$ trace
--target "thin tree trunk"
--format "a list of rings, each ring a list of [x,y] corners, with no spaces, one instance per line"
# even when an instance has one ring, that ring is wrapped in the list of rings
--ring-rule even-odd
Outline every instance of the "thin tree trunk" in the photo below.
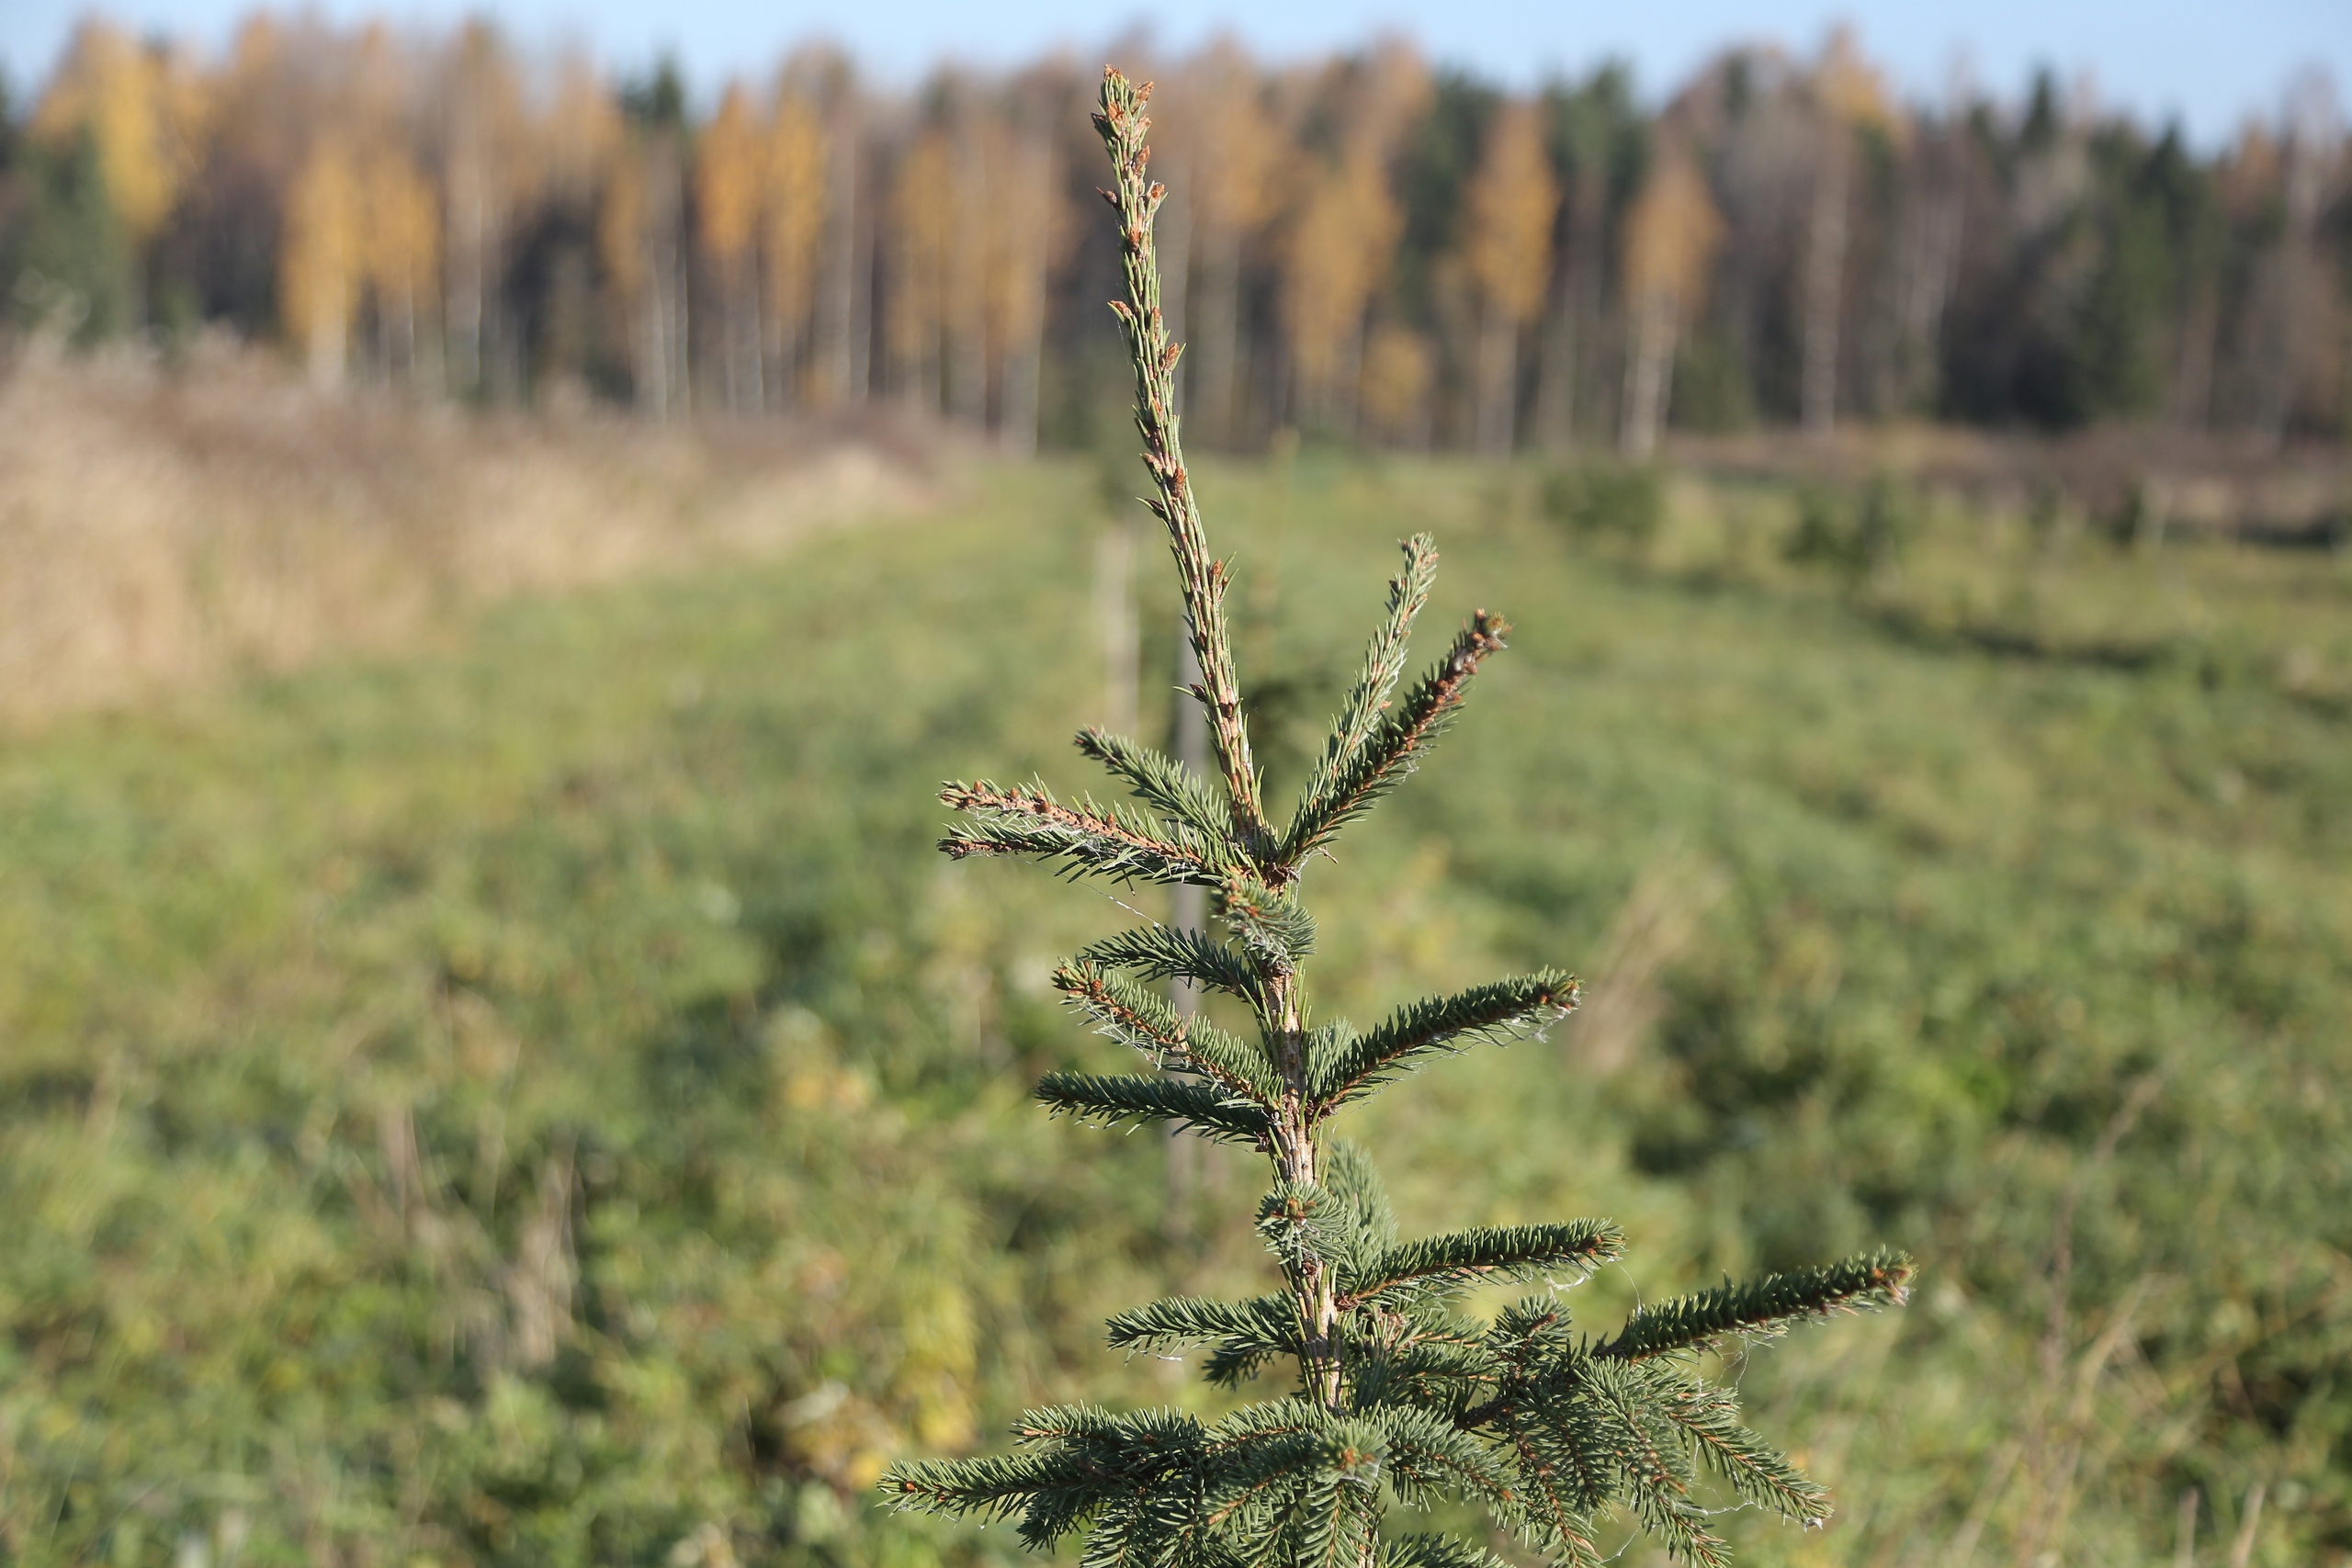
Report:
[[[944,411],[946,377],[947,333],[944,309],[941,296],[944,288],[938,269],[934,266],[922,281],[909,286],[919,292],[915,356],[910,383],[912,401],[927,414],[936,414]]]
[[[662,324],[660,345],[662,356],[663,417],[685,413],[691,404],[689,335],[690,330],[683,254],[684,174],[677,147],[666,141],[657,160],[656,199],[652,206],[654,266],[651,270],[657,292],[657,310]]]
[[[752,267],[753,285],[763,302],[755,343],[755,356],[763,407],[785,408],[790,400],[790,375],[787,361],[787,332],[781,313],[769,299],[764,242],[754,254]]]
[[[2210,423],[2212,382],[2219,314],[2216,288],[2209,282],[2199,286],[2183,318],[2178,358],[2168,412],[2173,424],[2190,429],[2203,428]]]
[[[1037,446],[1040,409],[1042,329],[1032,332],[1024,342],[1009,349],[1004,370],[1000,413],[1000,443],[1009,454],[1022,458],[1035,455]]]
[[[874,394],[875,274],[877,264],[874,213],[862,208],[855,213],[851,231],[853,241],[848,276],[844,397],[849,401],[865,401]]]
[[[1607,393],[1599,381],[1603,358],[1605,314],[1607,186],[1597,166],[1582,174],[1571,203],[1570,265],[1568,300],[1570,336],[1566,406],[1563,412],[1563,438],[1571,445],[1577,440],[1578,417],[1587,407],[1600,408]],[[1605,410],[1601,410],[1600,438],[1606,440]]]
[[[1547,311],[1539,335],[1537,383],[1533,417],[1535,445],[1547,455],[1566,452],[1572,442],[1576,404],[1577,333],[1565,278],[1564,285]]]
[[[1836,421],[1844,270],[1849,230],[1848,214],[1849,176],[1849,133],[1842,122],[1831,121],[1825,125],[1821,154],[1816,163],[1804,276],[1801,403],[1804,427],[1809,434],[1825,434],[1833,428]]]
[[[809,337],[808,394],[818,406],[835,406],[850,398],[857,221],[855,136],[845,121],[834,130],[827,217],[829,244]]]
[[[346,325],[342,320],[335,320],[314,327],[307,335],[309,379],[314,388],[326,391],[339,390],[344,381],[348,352]]]
[[[1597,337],[1603,266],[1600,231],[1607,191],[1597,168],[1582,167],[1566,193],[1559,266],[1550,304],[1540,331],[1534,420],[1536,443],[1547,453],[1563,453],[1575,444],[1577,421],[1583,400],[1581,382]]]
[[[669,361],[666,345],[666,324],[657,285],[650,289],[640,314],[639,352],[640,364],[635,389],[639,412],[657,420],[666,418],[670,402],[667,372]]]
[[[474,265],[476,248],[470,238],[478,234],[479,204],[460,197],[457,200],[458,221],[451,226],[455,242],[450,247],[450,278],[447,328],[450,344],[447,357],[453,389],[462,395],[472,389],[479,374],[480,288],[478,272]]]
[[[1051,154],[1046,149],[1037,147],[1014,162],[1015,176],[1030,185],[1018,206],[1024,221],[1013,238],[1011,287],[1019,293],[1009,312],[1013,331],[1002,347],[997,413],[999,439],[1004,449],[1020,457],[1033,454],[1037,446],[1040,390],[1049,259],[1042,231],[1042,218],[1051,206]]]
[[[2229,1568],[2248,1568],[2258,1532],[2267,1494],[2267,1482],[2256,1481],[2250,1489],[2243,1510],[2240,1529],[2233,1542],[2229,1557]]]
[[[995,366],[994,425],[999,446],[1015,457],[1028,457],[1036,447],[1049,256],[1045,236],[1046,218],[1053,202],[1051,148],[1042,139],[1024,136],[1012,139],[1004,162],[1007,185],[996,220],[1005,224],[1003,273],[989,315],[989,353]],[[1170,310],[1171,324],[1182,319]]]
[[[1895,401],[1910,413],[1931,412],[1940,389],[1940,336],[1943,316],[1954,285],[1964,219],[1964,188],[1954,147],[1930,148],[1922,182],[1926,186],[1909,227],[1901,312]]]
[[[1626,374],[1620,449],[1628,460],[1646,461],[1655,452],[1670,395],[1670,377],[1678,333],[1675,312],[1669,302],[1657,299],[1640,307],[1627,350]]]
[[[481,380],[485,280],[490,224],[486,199],[480,189],[483,179],[471,153],[460,152],[450,174],[451,242],[448,247],[447,334],[448,341],[447,369],[456,390],[462,395],[477,391]]]
[[[943,258],[942,298],[944,347],[943,378],[947,414],[975,431],[985,429],[987,408],[985,247],[978,239],[982,225],[1004,222],[1002,190],[990,188],[977,136],[968,126],[956,140],[960,154],[952,196],[961,204],[982,202],[994,210],[975,213],[966,207],[967,220],[958,226],[962,235]]]
[[[1222,231],[1204,237],[1198,316],[1197,355],[1188,354],[1186,359],[1197,358],[1197,412],[1203,432],[1215,444],[1229,446],[1235,444],[1238,381],[1240,237],[1238,231]]]
[[[759,412],[763,407],[764,366],[756,273],[741,264],[729,287],[725,339],[726,404],[731,412]]]
[[[1514,446],[1518,358],[1517,324],[1490,301],[1483,312],[1477,355],[1477,391],[1476,438],[1478,449],[1487,456],[1508,457]]]
[[[417,317],[414,283],[411,277],[401,290],[395,336],[402,377],[408,386],[413,389],[419,383]]]
[[[684,241],[684,171],[673,164],[672,216],[662,231],[662,242],[668,259],[671,283],[668,294],[672,322],[668,344],[671,355],[670,376],[674,411],[681,415],[690,412],[693,404],[691,335],[692,331],[691,300]]]
[[[2291,231],[2281,240],[2269,265],[2271,288],[2258,338],[2263,350],[2255,363],[2254,429],[2267,446],[2275,449],[2283,443],[2306,357],[2306,347],[2299,339],[2301,324],[2309,319],[2306,256],[2301,235]]]
[[[1368,329],[1367,320],[1360,314],[1340,340],[1335,358],[1334,387],[1337,431],[1351,442],[1360,433],[1364,351]]]
[[[680,252],[680,228],[683,219],[682,176],[674,147],[664,138],[649,151],[645,228],[639,240],[644,250],[646,291],[641,315],[637,400],[641,412],[659,420],[684,412],[688,400],[686,378],[688,364],[684,336],[688,330]]]

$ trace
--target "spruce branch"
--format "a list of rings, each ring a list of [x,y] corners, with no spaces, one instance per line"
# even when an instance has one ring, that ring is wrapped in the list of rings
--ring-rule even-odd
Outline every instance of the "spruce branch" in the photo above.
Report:
[[[1315,923],[1304,906],[1287,893],[1237,874],[1230,875],[1216,895],[1219,917],[1242,942],[1255,960],[1273,975],[1287,976],[1314,951],[1317,934]]]
[[[1340,1448],[1334,1413],[1314,1401],[1294,1398],[1269,1402],[1238,1411],[1210,1429],[1208,1439],[1211,1471],[1204,1495],[1204,1520],[1210,1528],[1229,1532],[1235,1546],[1244,1557],[1295,1558],[1295,1553],[1270,1554],[1262,1549],[1269,1540],[1298,1533],[1300,1505],[1331,1475]]]
[[[1531,1296],[1512,1303],[1498,1313],[1488,1335],[1488,1341],[1517,1368],[1523,1370],[1548,1341],[1565,1348],[1573,1343],[1565,1337],[1571,1317],[1562,1303],[1554,1297]]]
[[[1538,1466],[1546,1482],[1585,1516],[1606,1506],[1615,1495],[1615,1456],[1604,1427],[1575,1398],[1537,1396],[1511,1418],[1510,1432],[1520,1451]]]
[[[1408,1287],[1443,1291],[1485,1276],[1521,1280],[1537,1278],[1554,1269],[1572,1269],[1584,1276],[1623,1253],[1623,1233],[1607,1222],[1585,1220],[1565,1224],[1481,1228],[1428,1238],[1383,1251],[1362,1277],[1351,1279],[1340,1300],[1343,1306],[1351,1306]]]
[[[1581,1409],[1599,1418],[1619,1472],[1627,1483],[1634,1511],[1649,1532],[1661,1538],[1674,1554],[1699,1568],[1721,1568],[1728,1562],[1724,1541],[1706,1528],[1704,1511],[1690,1498],[1691,1470],[1677,1432],[1664,1422],[1639,1379],[1618,1367],[1597,1363],[1589,1369]]]
[[[1173,829],[1118,806],[1102,806],[1086,797],[1066,805],[1042,785],[1002,787],[983,779],[974,784],[950,783],[941,789],[940,799],[972,818],[965,831],[944,837],[937,847],[956,860],[976,855],[1023,854],[1063,862],[1068,874],[1102,875],[1127,881],[1220,886],[1225,867],[1219,846],[1181,829]]]
[[[1344,1261],[1353,1237],[1347,1206],[1330,1192],[1312,1182],[1279,1181],[1260,1205],[1255,1225],[1270,1250],[1295,1271],[1310,1264],[1329,1267]]]
[[[1019,1454],[957,1461],[910,1461],[892,1467],[882,1486],[896,1507],[958,1517],[1009,1517],[1024,1511],[1033,1494],[1058,1480],[1063,1467],[1057,1457]]]
[[[1130,971],[1144,980],[1162,980],[1177,976],[1239,998],[1262,1010],[1265,997],[1262,977],[1248,955],[1196,931],[1158,924],[1130,930],[1080,949],[1079,963]]]
[[[1304,803],[1284,834],[1274,860],[1273,874],[1279,878],[1294,875],[1304,861],[1415,771],[1421,757],[1446,728],[1463,703],[1467,685],[1486,659],[1506,647],[1509,622],[1480,608],[1459,633],[1446,656],[1419,681],[1367,742],[1356,749],[1336,771],[1334,781]]]
[[[1173,372],[1182,347],[1170,337],[1160,309],[1160,286],[1152,227],[1166,188],[1148,176],[1149,120],[1143,111],[1151,90],[1106,67],[1097,112],[1091,118],[1113,164],[1114,189],[1102,193],[1117,213],[1126,299],[1111,305],[1125,331],[1136,378],[1135,418],[1156,494],[1148,504],[1167,528],[1184,600],[1187,628],[1203,680],[1193,693],[1209,717],[1212,746],[1227,789],[1235,837],[1256,860],[1271,848],[1257,771],[1252,758],[1224,609],[1230,569],[1209,551],[1182,452]]]
[[[1434,1534],[1417,1534],[1388,1539],[1382,1542],[1376,1568],[1508,1568],[1502,1558],[1454,1537]]]
[[[1527,1412],[1539,1408],[1547,1399],[1572,1394],[1588,1352],[1568,1332],[1571,1316],[1555,1299],[1529,1298],[1503,1309],[1485,1337],[1485,1344],[1496,1360],[1499,1388],[1488,1399],[1460,1408],[1453,1420],[1464,1431],[1497,1427],[1515,1433]]]
[[[1747,1282],[1724,1285],[1637,1310],[1615,1337],[1593,1348],[1595,1358],[1635,1361],[1660,1355],[1704,1350],[1728,1334],[1771,1337],[1798,1321],[1904,1303],[1914,1270],[1908,1258],[1898,1252],[1883,1249],[1836,1263],[1767,1276]]]
[[[1214,798],[1207,785],[1182,762],[1155,749],[1091,726],[1080,731],[1074,741],[1079,750],[1126,783],[1138,799],[1181,822],[1210,842],[1222,840],[1230,828],[1230,814]]]
[[[1492,1356],[1479,1342],[1474,1326],[1443,1322],[1396,1328],[1401,1314],[1357,1308],[1358,1328],[1348,1376],[1354,1404],[1363,1410],[1410,1407],[1435,1412],[1464,1432],[1456,1417],[1465,1404],[1493,1386],[1500,1374]]]
[[[1134,1048],[1161,1067],[1206,1077],[1232,1094],[1259,1105],[1270,1105],[1281,1097],[1281,1086],[1273,1080],[1261,1053],[1198,1016],[1180,1017],[1164,998],[1126,977],[1088,962],[1059,965],[1050,982],[1104,1034]]]
[[[1123,1418],[1102,1407],[1083,1404],[1024,1411],[1009,1428],[1016,1440],[1024,1445],[1095,1436],[1122,1430]]]
[[[1232,1387],[1248,1379],[1278,1356],[1302,1354],[1304,1336],[1292,1297],[1275,1292],[1236,1303],[1194,1297],[1164,1298],[1108,1319],[1108,1340],[1113,1348],[1159,1353],[1196,1345],[1210,1345],[1213,1353],[1203,1375],[1215,1386]]]
[[[1670,1388],[1657,1406],[1682,1429],[1694,1450],[1742,1498],[1801,1524],[1826,1521],[1831,1513],[1827,1493],[1796,1470],[1784,1456],[1738,1422],[1736,1402],[1724,1391],[1694,1380]]]
[[[1374,1552],[1380,1511],[1381,1456],[1344,1438],[1328,1450],[1322,1474],[1317,1475],[1297,1511],[1296,1543],[1287,1556],[1303,1568],[1356,1568]]]
[[[1197,1019],[1181,1018],[1164,998],[1095,964],[1080,961],[1062,964],[1052,972],[1050,983],[1070,1005],[1086,1014],[1103,1033],[1130,1046],[1156,1062],[1191,1053],[1194,1035],[1204,1027]]]
[[[1158,1487],[1197,1468],[1207,1443],[1202,1424],[1189,1416],[1161,1409],[1118,1416],[1094,1406],[1080,1405],[1024,1413],[1012,1430],[1027,1453],[951,1461],[900,1462],[887,1471],[879,1487],[893,1506],[953,1517],[1006,1517],[1020,1513],[1022,1540],[1033,1550],[1043,1550],[1091,1518],[1106,1517],[1117,1526],[1102,1533],[1115,1541],[1135,1521],[1134,1503],[1149,1500]]]
[[[1210,1140],[1262,1148],[1269,1139],[1269,1118],[1262,1108],[1205,1084],[1140,1075],[1094,1075],[1056,1071],[1041,1077],[1034,1097],[1054,1111],[1103,1127],[1171,1121]]]
[[[1107,1319],[1108,1343],[1114,1348],[1157,1351],[1226,1339],[1273,1339],[1289,1337],[1294,1327],[1287,1296],[1270,1294],[1236,1302],[1200,1297],[1165,1297]]]
[[[1399,1502],[1409,1507],[1427,1507],[1449,1492],[1488,1504],[1507,1499],[1511,1491],[1510,1479],[1497,1454],[1488,1445],[1459,1430],[1437,1412],[1408,1407],[1395,1407],[1375,1412],[1368,1418],[1380,1436],[1388,1461],[1391,1482]]]
[[[1401,544],[1407,564],[1389,582],[1386,613],[1339,714],[1316,772],[1304,791],[1289,831],[1284,835],[1283,858],[1294,864],[1313,852],[1314,844],[1302,844],[1300,824],[1328,819],[1362,755],[1377,734],[1396,682],[1401,678],[1412,626],[1425,605],[1433,584],[1438,557],[1433,539],[1422,533]]]
[[[1318,1172],[1322,1185],[1347,1207],[1354,1232],[1369,1252],[1376,1253],[1395,1244],[1398,1228],[1392,1206],[1367,1150],[1353,1141],[1335,1136],[1326,1139]]]
[[[1369,1033],[1351,1042],[1333,1041],[1333,1047],[1317,1069],[1310,1092],[1319,1111],[1333,1108],[1383,1087],[1429,1052],[1456,1049],[1458,1041],[1489,1040],[1500,1043],[1542,1031],[1574,1009],[1578,998],[1578,981],[1563,971],[1547,969],[1532,976],[1496,982],[1446,998],[1425,999],[1407,1006]]]
[[[1557,1446],[1514,1421],[1505,1436],[1517,1488],[1504,1517],[1529,1545],[1569,1568],[1600,1568],[1602,1562],[1590,1513],[1613,1496],[1612,1487],[1586,1485],[1577,1466],[1561,1463]]]

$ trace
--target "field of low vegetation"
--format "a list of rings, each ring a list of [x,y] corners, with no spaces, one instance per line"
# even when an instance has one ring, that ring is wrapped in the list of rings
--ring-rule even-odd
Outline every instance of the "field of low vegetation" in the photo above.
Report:
[[[1018,867],[948,864],[933,851],[945,776],[1084,782],[1066,739],[1129,699],[1105,670],[1122,529],[1091,462],[973,468],[945,506],[616,583],[551,572],[424,648],[350,653],[22,728],[0,749],[0,1560],[25,1564],[970,1568],[1018,1556],[1010,1530],[958,1531],[881,1513],[870,1485],[894,1456],[985,1449],[1025,1404],[1208,1399],[1183,1368],[1102,1349],[1099,1318],[1154,1294],[1261,1281],[1247,1161],[1172,1166],[1168,1141],[1049,1122],[1024,1098],[1038,1072],[1111,1060],[1044,986],[1050,959],[1126,916]],[[1239,652],[1274,787],[1297,779],[1404,534],[1434,531],[1447,560],[1433,625],[1498,607],[1520,627],[1454,740],[1313,883],[1334,1010],[1351,1013],[1554,961],[1588,977],[1588,1006],[1547,1039],[1453,1059],[1351,1129],[1381,1148],[1408,1230],[1594,1214],[1623,1224],[1637,1263],[1577,1288],[1578,1312],[1886,1242],[1923,1266],[1909,1310],[1813,1328],[1739,1371],[1750,1415],[1838,1495],[1826,1531],[1721,1519],[1749,1564],[2290,1566],[2352,1558],[2352,555],[2171,533],[2140,512],[1958,500],[1896,477],[1826,481],[1308,453],[1202,469],[1212,540],[1237,556]],[[1133,536],[1143,727],[1165,727],[1175,637],[1152,539]]]

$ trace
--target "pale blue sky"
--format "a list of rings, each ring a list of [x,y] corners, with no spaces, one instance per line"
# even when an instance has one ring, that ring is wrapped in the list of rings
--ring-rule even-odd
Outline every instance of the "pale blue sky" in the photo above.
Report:
[[[2038,63],[2093,83],[2100,99],[2158,119],[2177,116],[2208,145],[2228,135],[2249,112],[2270,113],[2298,69],[2324,66],[2341,92],[2352,80],[2352,0],[1979,0],[1965,7],[1882,0],[1702,0],[1668,5],[1522,0],[1161,0],[1123,10],[1116,0],[320,0],[314,8],[337,20],[369,15],[438,26],[472,11],[492,14],[522,41],[582,40],[605,62],[626,68],[674,50],[701,90],[733,72],[763,73],[791,42],[823,35],[843,44],[885,79],[906,80],[943,55],[983,63],[1024,59],[1060,46],[1091,58],[1122,28],[1101,18],[1152,16],[1159,39],[1182,47],[1228,28],[1266,54],[1295,57],[1359,41],[1385,28],[1410,34],[1435,56],[1521,84],[1613,55],[1631,59],[1646,93],[1671,85],[1711,51],[1732,40],[1770,39],[1810,51],[1838,17],[1854,22],[1866,46],[1913,94],[1938,95],[1959,63],[1978,82],[2007,96],[2017,93]],[[47,72],[85,0],[0,0],[0,60],[17,91]],[[248,0],[111,0],[107,13],[143,29],[173,32],[217,48]]]

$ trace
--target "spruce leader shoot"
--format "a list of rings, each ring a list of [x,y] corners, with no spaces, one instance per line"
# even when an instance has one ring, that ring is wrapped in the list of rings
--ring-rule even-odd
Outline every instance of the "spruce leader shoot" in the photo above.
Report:
[[[1697,1486],[1703,1467],[1737,1500],[1810,1526],[1828,1517],[1827,1495],[1738,1420],[1734,1391],[1703,1379],[1696,1363],[1724,1340],[1770,1335],[1797,1321],[1904,1300],[1912,1265],[1888,1251],[1660,1302],[1602,1335],[1575,1329],[1559,1290],[1622,1255],[1622,1235],[1605,1221],[1477,1229],[1404,1242],[1366,1151],[1323,1130],[1331,1115],[1442,1053],[1540,1031],[1577,1005],[1576,978],[1554,969],[1412,1004],[1368,1032],[1312,1021],[1302,976],[1316,929],[1296,894],[1306,862],[1412,773],[1510,629],[1500,617],[1476,611],[1441,660],[1402,692],[1408,634],[1432,587],[1437,553],[1426,536],[1408,540],[1384,618],[1297,806],[1284,822],[1268,816],[1249,739],[1224,610],[1229,570],[1209,552],[1179,443],[1172,373],[1181,351],[1164,329],[1151,231],[1165,188],[1148,180],[1144,87],[1107,69],[1094,121],[1112,161],[1127,299],[1114,304],[1134,361],[1136,429],[1180,580],[1216,779],[1133,740],[1089,728],[1077,747],[1119,779],[1140,806],[1060,799],[1041,784],[951,784],[942,796],[967,819],[940,844],[950,856],[1030,855],[1074,875],[1204,888],[1222,934],[1147,925],[1090,946],[1055,971],[1054,985],[1101,1032],[1135,1048],[1156,1070],[1125,1075],[1047,1074],[1035,1092],[1049,1108],[1102,1125],[1159,1122],[1265,1154],[1273,1181],[1256,1215],[1281,1287],[1246,1301],[1165,1298],[1110,1320],[1113,1347],[1157,1352],[1205,1346],[1208,1381],[1231,1389],[1283,1360],[1295,1369],[1293,1393],[1208,1423],[1179,1411],[1063,1406],[1023,1416],[1015,1454],[895,1466],[880,1487],[897,1505],[942,1514],[1017,1518],[1023,1542],[1040,1551],[1081,1529],[1091,1568],[1504,1568],[1482,1545],[1448,1533],[1389,1533],[1390,1515],[1454,1499],[1475,1502],[1529,1549],[1566,1568],[1600,1568],[1600,1521],[1622,1508],[1680,1560],[1711,1567],[1729,1561]],[[1247,1041],[1175,1010],[1151,986],[1175,976],[1228,995],[1249,1009],[1258,1037]],[[1487,1323],[1453,1309],[1464,1286],[1502,1279],[1553,1283]]]

